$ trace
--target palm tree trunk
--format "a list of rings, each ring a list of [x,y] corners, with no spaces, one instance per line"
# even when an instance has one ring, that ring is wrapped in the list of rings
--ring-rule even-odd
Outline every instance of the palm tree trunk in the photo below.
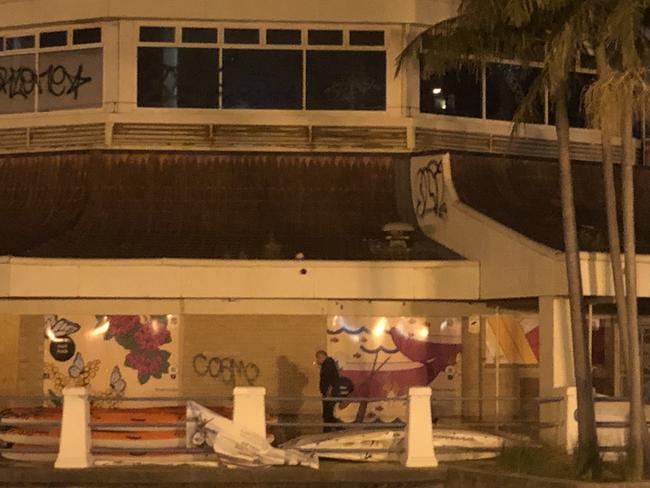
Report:
[[[578,441],[578,468],[581,475],[589,474],[596,478],[600,477],[600,466],[596,430],[592,379],[587,351],[587,337],[586,318],[584,308],[577,233],[569,139],[569,126],[566,84],[558,89],[555,95],[556,119],[556,130],[559,151],[560,181],[563,226],[572,333],[574,369],[577,391]]]
[[[626,287],[626,300],[628,312],[628,328],[629,356],[630,408],[629,453],[630,475],[632,480],[642,480],[644,455],[643,442],[643,431],[647,431],[644,415],[641,388],[641,375],[638,319],[634,214],[634,178],[635,148],[632,130],[633,110],[633,101],[631,89],[626,89],[623,99],[622,109],[621,133],[623,152],[622,179],[622,200]]]
[[[620,234],[618,221],[617,206],[611,138],[611,121],[603,120],[601,124],[601,136],[603,157],[602,161],[603,177],[609,249],[614,287],[619,333],[621,339],[626,373],[629,372],[628,317],[621,257],[621,251]],[[596,58],[599,78],[602,80],[610,74],[610,70],[606,55],[605,46],[601,43],[596,50]]]

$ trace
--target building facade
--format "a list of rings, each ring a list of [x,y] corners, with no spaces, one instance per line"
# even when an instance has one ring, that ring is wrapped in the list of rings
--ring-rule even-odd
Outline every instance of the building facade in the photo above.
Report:
[[[123,1],[10,0],[0,2],[5,11],[0,27],[0,217],[7,232],[0,239],[0,307],[4,334],[0,388],[8,394],[59,394],[62,386],[80,381],[74,373],[100,360],[95,391],[185,395],[225,394],[237,383],[265,386],[270,395],[297,399],[276,409],[281,415],[315,416],[320,404],[299,399],[318,395],[314,351],[327,349],[356,384],[357,394],[375,398],[402,395],[408,386],[432,384],[440,418],[520,419],[538,414],[524,399],[552,395],[572,384],[565,272],[563,264],[553,114],[544,100],[537,115],[512,138],[510,120],[539,68],[504,59],[435,79],[423,76],[415,59],[396,72],[395,59],[419,30],[454,14],[455,2],[442,0],[274,1]],[[598,193],[599,132],[587,128],[579,107],[580,93],[594,75],[592,60],[582,59],[572,75],[571,147],[576,166],[584,284],[594,318],[593,348],[599,388],[608,395],[621,393],[621,363],[610,307],[612,292],[603,233],[602,193]],[[342,419],[390,420],[401,413],[380,402],[360,416],[356,407],[337,413]],[[647,256],[639,255],[639,296],[650,297]],[[413,226],[407,236],[384,225],[396,222]],[[148,337],[135,334],[144,326],[153,328]],[[650,232],[640,228],[640,246]],[[640,213],[648,207],[639,195]]]

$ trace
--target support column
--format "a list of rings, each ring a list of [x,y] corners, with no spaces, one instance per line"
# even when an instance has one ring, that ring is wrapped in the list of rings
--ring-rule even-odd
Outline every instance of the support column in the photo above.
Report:
[[[437,467],[438,463],[435,454],[433,444],[433,432],[431,416],[431,388],[427,387],[410,387],[408,395],[408,418],[406,428],[406,439],[405,466],[417,468],[433,467]]]
[[[55,468],[70,469],[79,469],[91,467],[93,463],[91,452],[90,409],[87,389],[80,387],[64,388],[63,395],[63,409],[59,450],[55,464]]]
[[[575,380],[573,363],[571,323],[568,297],[539,297],[539,322],[540,326],[539,351],[540,398],[563,397],[565,401],[540,404],[540,421],[544,423],[553,423],[557,426],[540,430],[541,439],[545,442],[572,451],[575,440],[573,430],[578,428],[574,420],[575,402]]]
[[[266,438],[266,428],[265,397],[266,389],[263,387],[235,387],[233,391],[234,400],[233,421],[241,427],[252,433],[259,435],[262,439]]]

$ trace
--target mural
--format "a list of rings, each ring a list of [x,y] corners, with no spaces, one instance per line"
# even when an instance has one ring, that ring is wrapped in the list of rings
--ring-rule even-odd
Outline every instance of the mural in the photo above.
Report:
[[[455,403],[443,400],[460,396],[461,322],[457,319],[448,319],[417,317],[352,317],[334,316],[329,319],[327,351],[338,363],[342,375],[350,379],[354,386],[352,397],[386,398],[382,401],[338,403],[334,416],[345,422],[374,421],[390,422],[405,417],[405,403],[389,399],[406,395],[411,386],[432,386],[434,399],[442,400],[440,407],[448,414],[456,408]]]
[[[43,389],[51,404],[59,404],[64,387],[81,386],[89,388],[92,394],[109,397],[94,404],[101,406],[117,406],[122,396],[173,396],[179,394],[179,381],[176,363],[179,356],[178,338],[179,334],[179,318],[174,315],[117,315],[71,316],[46,315],[44,319],[45,353]]]
[[[539,357],[539,320],[537,314],[523,315],[516,315],[496,314],[485,317],[486,345],[486,364],[495,364],[495,355],[499,353],[499,363],[504,364],[538,365]]]

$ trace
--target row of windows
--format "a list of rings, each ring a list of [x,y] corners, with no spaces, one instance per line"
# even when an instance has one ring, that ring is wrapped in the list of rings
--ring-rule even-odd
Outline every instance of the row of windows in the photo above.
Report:
[[[81,28],[72,30],[72,35],[66,30],[62,30],[46,32],[41,32],[37,36],[33,34],[10,37],[0,37],[0,51],[8,51],[28,49],[32,49],[37,47],[44,48],[66,46],[70,45],[70,40],[72,45],[96,44],[101,42],[101,28],[95,27],[93,28]]]
[[[255,49],[182,48],[140,46],[138,50],[138,105],[145,107],[224,108],[342,110],[386,110],[386,56],[384,51]]]
[[[510,64],[487,63],[484,70],[460,69],[449,72],[444,75],[421,79],[420,88],[420,112],[427,113],[511,121],[520,104],[528,92],[532,84],[540,73],[540,69]],[[573,72],[570,77],[569,117],[572,127],[585,127],[586,123],[581,103],[581,94],[595,80],[595,74]],[[542,99],[536,101],[536,110],[528,116],[526,122],[543,124],[554,123],[554,109]]]
[[[317,46],[343,46],[345,37],[349,46],[384,46],[384,31],[358,30],[352,30],[346,33],[342,30],[325,29],[308,29],[307,34],[307,44]],[[180,31],[180,39],[181,43],[215,44],[219,42],[219,29],[202,27],[183,27]],[[146,26],[141,26],[139,36],[140,42],[155,43],[174,43],[178,41],[177,31],[176,27]],[[266,29],[263,33],[267,45],[303,45],[303,32],[299,29]],[[261,29],[247,28],[224,28],[222,34],[224,44],[244,44],[255,45],[261,42]]]

